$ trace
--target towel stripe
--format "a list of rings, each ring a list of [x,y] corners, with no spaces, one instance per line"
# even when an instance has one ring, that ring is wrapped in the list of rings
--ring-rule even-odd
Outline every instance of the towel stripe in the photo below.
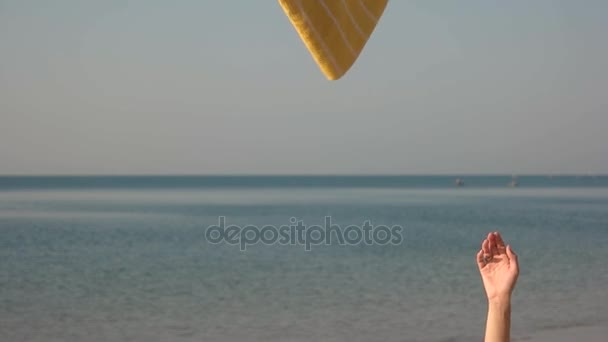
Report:
[[[346,1],[347,0],[341,0],[341,2],[347,14],[352,25],[363,39],[367,41],[367,37],[358,23],[350,9]]]
[[[375,23],[377,23],[378,19],[368,8],[365,4],[363,0],[358,0],[358,4],[359,3],[361,7],[372,21]]]
[[[340,34],[341,37],[344,43],[349,50],[353,56],[356,56],[357,54],[350,43],[343,30],[340,23],[333,14],[331,10],[326,6],[325,0],[318,0],[321,4],[327,14],[331,19]]]

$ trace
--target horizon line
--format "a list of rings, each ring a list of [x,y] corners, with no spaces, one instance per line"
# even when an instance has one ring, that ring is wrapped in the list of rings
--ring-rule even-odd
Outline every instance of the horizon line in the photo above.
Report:
[[[521,177],[537,176],[550,177],[608,177],[608,173],[426,173],[363,173],[359,174],[355,173],[292,173],[227,173],[223,174],[219,173],[208,174],[202,173],[119,173],[97,174],[80,174],[62,173],[40,174],[0,174],[0,177],[8,178],[9,177],[110,177],[425,177],[434,176],[441,177],[445,176],[458,177],[500,176]]]

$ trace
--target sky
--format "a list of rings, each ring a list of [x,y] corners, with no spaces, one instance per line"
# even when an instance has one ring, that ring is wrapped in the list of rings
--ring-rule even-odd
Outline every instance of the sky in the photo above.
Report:
[[[574,173],[608,174],[608,19],[608,2],[604,0],[468,1],[392,0],[355,66],[341,80],[330,82],[324,78],[275,0],[254,1],[60,0],[52,1],[0,0],[0,174],[541,174]]]

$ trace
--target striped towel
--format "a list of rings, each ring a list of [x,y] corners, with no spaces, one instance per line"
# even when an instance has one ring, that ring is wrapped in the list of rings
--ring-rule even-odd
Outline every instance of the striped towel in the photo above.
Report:
[[[329,80],[336,80],[343,76],[353,64],[359,55],[373,31],[389,0],[278,0],[293,25],[322,71]]]

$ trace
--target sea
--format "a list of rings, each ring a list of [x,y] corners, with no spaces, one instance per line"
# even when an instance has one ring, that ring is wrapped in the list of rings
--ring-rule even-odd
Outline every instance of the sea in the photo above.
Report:
[[[513,340],[525,340],[543,332],[574,327],[608,326],[608,176],[580,175],[490,176],[445,175],[433,176],[0,176],[0,341],[380,341],[453,342],[482,340],[487,304],[474,257],[488,231],[499,231],[519,256],[521,273],[513,297],[512,330]],[[333,242],[315,245],[308,250],[300,243],[255,243],[243,248],[224,241],[210,241],[205,232],[223,217],[227,225],[244,226],[288,225],[295,220],[308,225],[322,225],[327,217],[341,228],[370,221],[373,225],[400,226],[401,239],[397,243],[381,244]]]

